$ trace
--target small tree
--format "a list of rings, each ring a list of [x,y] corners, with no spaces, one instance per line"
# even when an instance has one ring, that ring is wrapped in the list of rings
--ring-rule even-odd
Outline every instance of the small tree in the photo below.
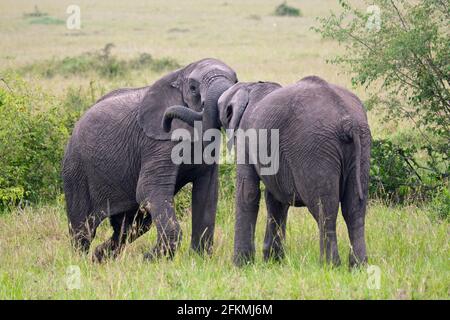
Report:
[[[428,157],[426,168],[431,170],[433,177],[448,177],[449,166],[450,120],[450,25],[450,2],[446,0],[422,0],[418,1],[392,0],[376,0],[366,1],[367,7],[363,10],[350,5],[347,1],[340,0],[342,10],[340,14],[333,13],[328,17],[319,19],[320,25],[316,30],[324,37],[336,40],[345,46],[345,54],[335,58],[330,62],[345,65],[352,75],[352,85],[362,85],[369,89],[370,95],[366,103],[366,108],[382,111],[386,120],[408,119],[423,138],[424,143],[420,147],[427,151]]]

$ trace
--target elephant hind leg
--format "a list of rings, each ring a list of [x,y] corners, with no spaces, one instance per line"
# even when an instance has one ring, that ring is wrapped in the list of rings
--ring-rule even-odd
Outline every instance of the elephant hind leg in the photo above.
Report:
[[[323,263],[325,255],[325,262],[337,266],[341,264],[337,246],[336,223],[339,205],[339,199],[337,195],[325,195],[314,198],[313,203],[307,207],[314,217],[319,227],[320,239],[320,259]]]
[[[90,245],[96,234],[96,230],[98,226],[99,226],[103,219],[100,214],[95,214],[95,213],[86,217],[84,221],[77,225],[71,224],[70,229],[72,240],[72,244],[76,250],[86,254],[89,252]]]
[[[271,193],[266,188],[265,194],[265,198],[267,210],[267,218],[266,231],[264,241],[264,246],[263,253],[265,261],[272,259],[276,261],[281,260],[284,256],[283,242],[285,238],[286,226],[289,204],[284,204],[275,199]]]
[[[354,267],[366,264],[368,260],[366,252],[365,233],[365,216],[367,200],[365,196],[361,201],[358,195],[356,183],[350,179],[347,184],[341,204],[342,208],[342,213],[347,226],[351,247],[350,246],[349,263],[350,267]]]
[[[109,239],[95,249],[93,256],[93,260],[97,262],[101,262],[108,258],[116,258],[122,251],[126,243],[131,243],[149,230],[152,222],[151,215],[141,210],[137,207],[131,210],[111,216],[110,219],[111,226],[113,227],[113,234],[110,239]]]
[[[85,253],[89,251],[91,242],[95,236],[96,229],[102,220],[100,215],[93,214],[93,209],[91,203],[87,182],[85,178],[74,179],[70,177],[64,176],[64,187],[67,209],[69,228],[72,246],[78,251]]]

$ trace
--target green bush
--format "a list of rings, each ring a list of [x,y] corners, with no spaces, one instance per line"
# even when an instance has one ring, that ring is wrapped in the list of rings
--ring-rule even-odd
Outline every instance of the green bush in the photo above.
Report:
[[[128,60],[121,59],[111,54],[112,48],[115,46],[109,42],[103,49],[96,51],[83,53],[79,55],[60,59],[55,58],[30,64],[23,67],[18,70],[24,74],[34,73],[44,77],[50,78],[59,75],[66,77],[77,75],[84,75],[93,72],[104,78],[114,78],[128,74],[131,71],[149,69],[155,72],[161,72],[167,70],[172,70],[180,66],[174,59],[165,57],[159,59],[155,59],[149,53],[143,53],[136,57]]]
[[[445,176],[437,177],[430,174],[433,172],[430,168],[422,167],[416,159],[418,154],[417,148],[413,146],[406,147],[398,145],[387,139],[375,139],[372,143],[371,161],[369,194],[371,198],[383,199],[393,203],[421,203],[431,201],[437,202],[443,199],[444,189],[448,188],[448,178]]]
[[[433,212],[437,215],[437,218],[444,220],[448,220],[450,217],[450,193],[448,181],[446,181],[446,183],[441,186],[435,194],[431,202],[431,208]]]
[[[372,144],[369,192],[371,197],[383,198],[395,202],[404,202],[406,198],[410,199],[416,195],[417,190],[421,185],[420,177],[411,165],[413,161],[412,158],[415,151],[413,148],[402,149],[388,140],[374,140]]]
[[[385,121],[400,121],[409,123],[419,138],[414,149],[403,146],[394,148],[385,141],[380,141],[374,147],[375,167],[379,161],[379,172],[375,173],[376,183],[387,187],[386,198],[396,194],[402,197],[413,189],[413,194],[420,192],[421,196],[415,197],[429,199],[431,190],[436,190],[436,186],[445,185],[444,177],[448,177],[450,170],[450,92],[449,88],[450,70],[450,40],[449,25],[450,19],[448,1],[425,0],[415,1],[400,0],[396,1],[377,0],[365,1],[366,7],[354,7],[347,1],[339,0],[342,10],[339,14],[333,13],[327,18],[319,18],[320,26],[316,29],[323,37],[336,40],[345,47],[345,53],[332,59],[331,62],[345,66],[352,76],[353,85],[364,86],[369,94],[366,104],[367,108],[376,112],[383,116]],[[409,158],[401,163],[401,158]],[[377,189],[377,193],[384,192]]]
[[[65,23],[65,21],[54,17],[46,16],[40,16],[42,17],[37,17],[30,19],[29,23],[31,24],[48,25],[64,25]]]
[[[34,6],[34,11],[26,13],[23,14],[23,18],[27,19],[30,24],[51,25],[60,25],[65,24],[65,21],[54,17],[49,16],[48,13],[43,12],[39,10],[38,6]]]
[[[23,81],[9,77],[5,82],[9,86],[0,86],[0,209],[4,211],[6,207],[27,201],[44,201],[52,199],[61,192],[60,166],[65,144],[69,135],[69,128],[67,128],[67,116],[61,112],[55,99],[36,89],[32,89]]]
[[[288,3],[284,2],[278,6],[277,7],[274,14],[277,16],[290,16],[297,17],[301,16],[301,12],[300,9],[288,5],[286,4]]]

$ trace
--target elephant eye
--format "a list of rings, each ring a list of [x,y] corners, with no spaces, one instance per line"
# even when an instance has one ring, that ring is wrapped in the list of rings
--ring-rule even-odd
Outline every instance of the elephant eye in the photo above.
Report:
[[[195,95],[196,93],[197,95],[197,87],[194,85],[190,85],[189,90],[190,88],[191,93]]]

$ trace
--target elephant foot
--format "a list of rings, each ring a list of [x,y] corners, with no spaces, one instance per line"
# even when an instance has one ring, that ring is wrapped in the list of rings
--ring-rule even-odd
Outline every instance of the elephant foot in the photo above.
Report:
[[[341,260],[338,254],[335,254],[330,257],[328,257],[325,259],[324,260],[323,255],[320,259],[321,264],[325,264],[329,265],[333,267],[339,267],[341,264]]]
[[[350,252],[349,259],[349,268],[351,269],[363,267],[367,265],[368,263],[368,257],[366,256],[362,257],[364,258],[359,258],[355,256],[352,252]]]
[[[177,246],[178,245],[170,245],[166,246],[158,245],[153,248],[153,249],[146,253],[144,253],[144,260],[149,262],[153,262],[160,259],[160,258],[165,257],[171,260],[174,257]]]
[[[254,262],[254,258],[255,254],[254,251],[240,251],[242,252],[235,253],[233,260],[234,264],[238,267],[242,267],[246,265],[248,265]]]
[[[109,259],[114,259],[118,256],[119,252],[119,250],[113,248],[115,247],[112,241],[113,240],[109,240],[104,243],[96,247],[92,256],[92,261],[96,263],[102,263]]]
[[[264,249],[263,252],[263,257],[265,262],[271,261],[278,262],[282,261],[283,260],[285,256],[284,251],[282,248],[271,248],[267,249]]]
[[[81,255],[86,255],[88,254],[91,242],[90,238],[83,236],[73,236],[72,240],[71,241],[73,247],[75,251],[76,252]]]
[[[212,254],[212,245],[208,244],[199,244],[197,245],[191,245],[191,250],[197,254],[201,256],[211,256]]]
[[[154,262],[158,260],[159,260],[160,256],[155,252],[152,249],[150,252],[144,253],[143,257],[144,261],[149,262]]]

